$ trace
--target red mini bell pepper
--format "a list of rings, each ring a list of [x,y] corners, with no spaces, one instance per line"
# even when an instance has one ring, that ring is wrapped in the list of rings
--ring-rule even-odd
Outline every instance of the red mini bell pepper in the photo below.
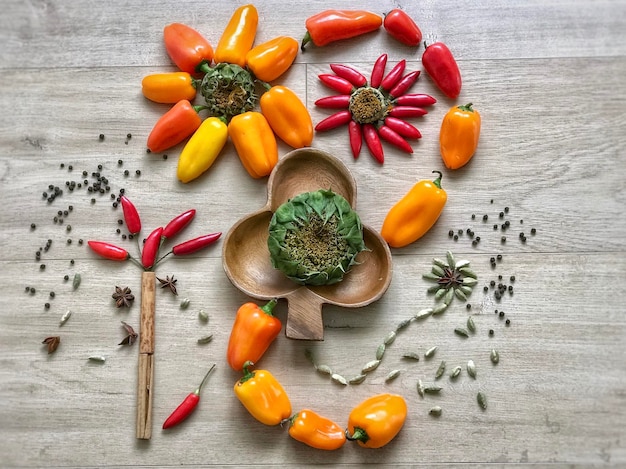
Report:
[[[450,50],[444,43],[437,42],[426,47],[422,57],[423,65],[435,84],[444,94],[450,98],[457,98],[460,94],[462,83],[460,72],[457,64]]]
[[[199,111],[206,108],[203,106],[192,106],[188,100],[182,100],[177,103],[158,120],[148,137],[147,146],[150,151],[156,153],[164,151],[178,144],[191,135],[200,127],[202,120],[198,114]]]
[[[415,22],[407,13],[400,9],[394,9],[386,15],[383,23],[385,30],[393,37],[397,40],[409,46],[418,46],[422,39],[422,33],[421,31]]]
[[[164,40],[166,51],[174,63],[178,66],[181,71],[193,74],[197,72],[197,67],[204,61],[210,63],[213,57],[213,49],[206,39],[196,30],[186,25],[179,23],[174,23],[167,25],[164,29]]]

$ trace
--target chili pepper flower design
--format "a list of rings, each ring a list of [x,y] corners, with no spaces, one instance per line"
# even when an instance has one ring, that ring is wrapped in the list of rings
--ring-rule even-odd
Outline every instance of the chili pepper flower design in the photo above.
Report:
[[[268,82],[275,80],[288,70],[294,61],[299,49],[298,41],[291,37],[279,36],[262,44],[254,45],[259,15],[253,4],[247,4],[235,10],[214,51],[209,42],[195,29],[180,23],[169,24],[164,29],[165,50],[180,72],[147,75],[142,81],[142,95],[155,102],[176,104],[156,122],[148,139],[147,146],[152,153],[159,153],[169,149],[191,137],[182,150],[178,163],[177,177],[183,184],[194,180],[210,168],[230,137],[245,169],[254,179],[268,176],[278,160],[277,137],[294,148],[310,146],[313,138],[313,125],[307,109],[294,92],[282,86],[271,86]],[[194,107],[190,102],[196,98],[198,90],[204,102]],[[261,142],[261,145],[243,145],[247,141]],[[209,117],[204,119],[198,115],[202,112],[208,112]],[[260,101],[257,89],[264,89]]]
[[[417,128],[403,119],[413,117],[417,117],[428,114],[424,107],[436,104],[436,99],[426,94],[409,94],[408,92],[420,75],[420,71],[414,71],[404,74],[406,67],[406,60],[399,61],[385,76],[387,55],[383,54],[378,58],[373,67],[370,80],[354,68],[335,63],[330,66],[334,74],[320,74],[319,78],[323,84],[341,94],[320,98],[315,103],[318,107],[332,109],[341,109],[318,123],[315,128],[316,132],[327,131],[348,123],[350,145],[354,158],[358,158],[364,141],[371,155],[380,163],[384,163],[384,152],[380,138],[407,153],[413,153],[413,149],[406,139],[418,139],[422,136]]]

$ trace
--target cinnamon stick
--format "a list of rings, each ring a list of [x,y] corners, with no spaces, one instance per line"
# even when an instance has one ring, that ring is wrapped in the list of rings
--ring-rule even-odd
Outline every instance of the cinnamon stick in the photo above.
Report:
[[[154,369],[154,335],[155,313],[155,287],[156,278],[154,272],[143,272],[141,283],[141,305],[140,320],[137,395],[136,434],[137,439],[150,439],[152,431],[152,404]]]

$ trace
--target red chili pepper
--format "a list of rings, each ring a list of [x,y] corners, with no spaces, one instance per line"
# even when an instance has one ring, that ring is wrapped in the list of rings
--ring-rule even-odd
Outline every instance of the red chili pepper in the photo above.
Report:
[[[395,117],[419,117],[424,115],[428,113],[425,109],[417,107],[405,106],[395,106],[389,111],[388,115]]]
[[[360,87],[364,86],[367,82],[366,77],[359,72],[353,68],[342,64],[330,64],[330,67],[336,75],[347,80],[355,87]]]
[[[378,135],[389,143],[395,146],[401,150],[407,153],[412,154],[413,150],[411,146],[402,136],[392,129],[385,125],[383,125],[378,128]]]
[[[316,131],[325,131],[333,129],[342,125],[346,124],[352,120],[352,113],[348,110],[344,110],[336,113],[324,119],[317,124],[315,128]]]
[[[156,153],[166,150],[176,145],[194,133],[202,123],[202,120],[198,114],[199,111],[206,108],[205,106],[192,106],[188,100],[182,100],[177,103],[159,119],[153,128],[147,140],[147,146],[150,151]]]
[[[307,31],[301,43],[301,48],[303,51],[306,44],[311,41],[317,46],[324,46],[332,42],[344,39],[355,37],[378,29],[382,25],[383,19],[378,14],[360,10],[325,10],[308,18],[305,23]]]
[[[124,195],[120,199],[121,204],[122,204],[124,219],[130,234],[135,235],[140,232],[141,228],[141,221],[137,210],[133,203]]]
[[[338,76],[330,74],[320,74],[319,77],[320,81],[330,88],[334,90],[343,94],[350,95],[354,88],[352,84],[347,80]]]
[[[162,237],[168,239],[179,233],[182,229],[190,223],[195,216],[196,212],[196,209],[191,209],[177,216],[170,221],[163,230]]]
[[[405,44],[411,46],[415,46],[419,45],[422,39],[422,32],[412,18],[407,13],[400,9],[395,9],[386,14],[383,24],[385,29],[392,37]]]
[[[142,250],[141,261],[144,268],[148,270],[154,266],[156,258],[160,244],[163,228],[162,227],[158,227],[147,237]]]
[[[362,129],[360,124],[352,120],[349,123],[349,138],[350,144],[354,158],[355,160],[359,157],[362,146]]]
[[[367,146],[371,154],[381,165],[384,161],[384,153],[380,139],[373,124],[364,124],[362,129],[364,138]]]
[[[418,78],[420,74],[420,71],[414,71],[409,73],[402,78],[400,80],[389,92],[390,96],[394,97],[396,96],[400,96],[406,93],[409,89],[415,82]]]
[[[404,59],[397,63],[382,81],[381,85],[383,89],[388,90],[392,89],[400,79],[405,69],[406,65],[406,61]]]
[[[172,427],[184,421],[195,409],[199,402],[201,391],[211,371],[215,368],[215,364],[213,364],[208,371],[200,384],[196,390],[188,395],[184,400],[172,413],[165,421],[162,428],[167,429]]]
[[[418,107],[429,106],[434,104],[438,101],[433,97],[426,94],[406,94],[395,98],[394,102],[399,105],[414,106]]]
[[[406,138],[418,139],[422,137],[422,136],[419,130],[411,124],[405,121],[395,117],[389,116],[385,118],[385,125],[393,130],[400,135]]]
[[[315,105],[319,107],[324,108],[343,109],[348,108],[350,101],[350,95],[337,95],[335,96],[329,96],[321,98],[315,101]]]
[[[117,261],[123,261],[129,259],[130,257],[129,253],[124,249],[109,243],[97,241],[88,241],[88,245],[91,249],[95,253],[104,258]]]
[[[438,88],[447,96],[454,99],[459,96],[461,90],[462,82],[460,72],[457,64],[449,48],[441,42],[437,42],[425,47],[426,48],[422,56],[422,60],[424,67]]]
[[[197,67],[204,61],[210,63],[213,57],[213,49],[206,39],[198,32],[190,27],[180,23],[174,23],[164,27],[164,40],[166,51],[174,63],[178,66],[180,70],[193,74],[197,72]]]
[[[198,237],[184,242],[177,245],[172,248],[172,253],[177,256],[181,256],[191,254],[200,250],[208,246],[218,240],[221,236],[222,232],[217,232],[215,233],[209,234]]]
[[[375,61],[372,71],[370,81],[370,86],[374,88],[378,88],[381,84],[384,74],[388,56],[387,54],[383,54]]]

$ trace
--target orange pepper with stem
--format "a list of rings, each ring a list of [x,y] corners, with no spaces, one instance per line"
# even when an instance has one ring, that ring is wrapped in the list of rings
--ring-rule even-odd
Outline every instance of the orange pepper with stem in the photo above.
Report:
[[[407,415],[407,407],[405,399],[401,395],[389,394],[381,394],[370,397],[358,405],[350,412],[346,434],[347,440],[356,441],[361,446],[369,448],[379,448],[387,444],[399,433],[403,426]]]
[[[255,39],[258,22],[258,12],[254,5],[248,4],[236,9],[232,16],[219,41],[214,56],[215,63],[226,63],[235,64],[245,68],[246,62],[246,55],[252,47]]]
[[[294,61],[298,52],[299,44],[294,38],[286,36],[280,36],[256,46],[249,51],[246,55],[246,63],[249,70],[260,80],[267,82],[275,80],[288,70]]]
[[[440,151],[443,161],[447,168],[452,169],[457,169],[468,163],[475,153],[477,148],[480,134],[481,124],[481,117],[478,111],[472,108],[472,102],[466,105],[453,107],[446,114],[443,119],[440,131]]]
[[[234,394],[242,404],[255,419],[264,424],[272,426],[279,424],[291,416],[291,403],[283,387],[269,371],[265,370],[260,370],[250,371],[249,368],[254,364],[249,361],[244,364],[243,368],[244,376],[234,384]]]
[[[197,67],[204,61],[210,63],[213,57],[213,48],[205,38],[196,30],[186,25],[179,23],[172,23],[164,27],[164,42],[167,53],[180,70],[192,74],[198,72]]]
[[[305,23],[307,31],[301,43],[301,48],[304,52],[305,45],[309,42],[313,42],[317,46],[324,46],[332,42],[358,36],[379,29],[383,22],[383,18],[379,15],[371,12],[360,10],[325,10],[308,18]]]
[[[192,106],[188,100],[182,100],[178,102],[159,119],[148,136],[147,145],[148,149],[152,152],[158,153],[168,149],[176,145],[191,135],[200,127],[202,120],[198,114],[202,110],[207,107],[201,106]]]
[[[289,428],[288,433],[292,438],[316,449],[329,450],[336,450],[343,446],[346,441],[345,432],[340,426],[331,420],[309,409],[303,409],[292,416],[289,420]]]
[[[393,206],[385,217],[381,231],[382,238],[393,248],[403,247],[419,239],[435,224],[442,212],[447,200],[447,193],[441,187],[442,172],[432,171],[440,176],[433,181],[423,180],[416,183],[404,197]]]
[[[277,303],[277,299],[273,299],[263,306],[250,302],[244,304],[238,309],[229,339],[227,350],[227,361],[234,370],[241,371],[246,361],[258,362],[265,352],[281,331],[282,322],[271,313]]]
[[[276,139],[272,130],[266,118],[259,112],[249,111],[244,113],[237,115],[232,118],[228,127],[228,133],[233,143],[241,161],[247,172],[254,178],[260,178],[269,175],[278,161],[278,152]]]
[[[181,100],[187,100],[192,101],[196,96],[197,92],[196,88],[198,83],[188,72],[173,72],[169,73],[161,73],[148,75],[142,79],[142,94],[152,101],[159,103],[169,103],[174,104]]]
[[[311,117],[306,107],[296,94],[288,88],[283,86],[273,86],[260,97],[260,107],[270,126],[277,136],[293,148],[300,148],[311,145],[313,138],[313,126]]]

